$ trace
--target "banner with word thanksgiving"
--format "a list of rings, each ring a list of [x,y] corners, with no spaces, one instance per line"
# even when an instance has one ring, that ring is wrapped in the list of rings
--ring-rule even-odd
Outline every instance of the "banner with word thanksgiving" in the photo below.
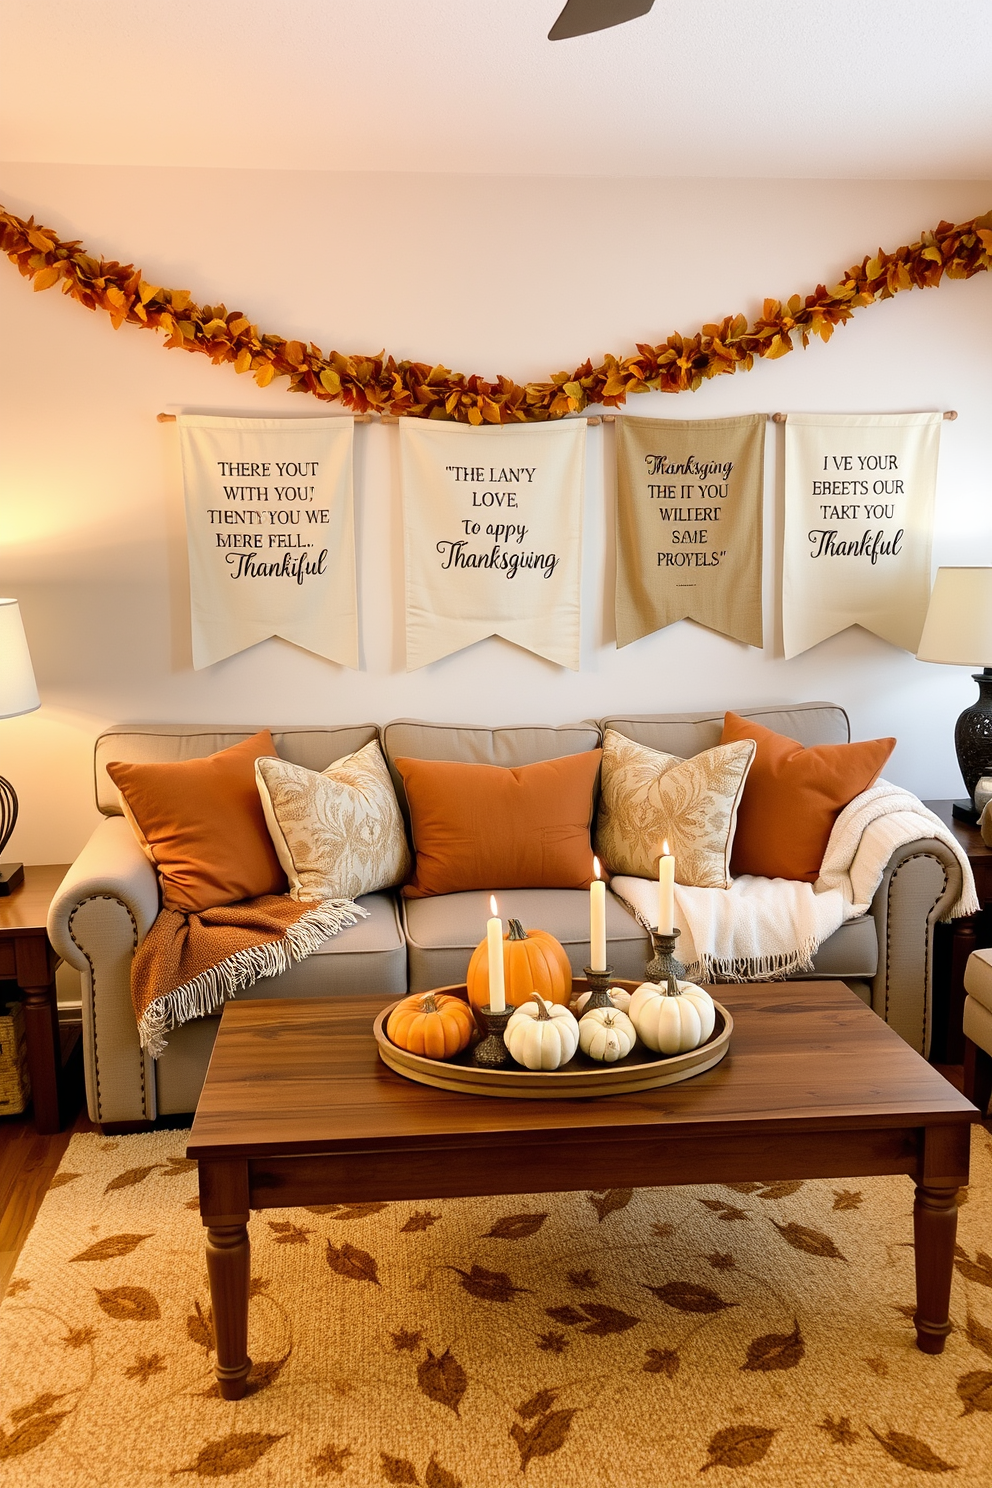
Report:
[[[785,522],[782,607],[784,652],[789,659],[856,623],[896,646],[916,652],[929,600],[933,508],[942,413],[938,412],[906,414],[848,415],[789,414],[785,428]]]
[[[761,569],[764,414],[708,420],[673,420],[623,417],[616,420],[618,482],[617,497],[617,579],[615,608],[618,648],[685,617],[752,646],[762,646]]]
[[[405,549],[407,670],[413,670],[495,634],[556,663],[577,671],[580,663],[580,578],[585,419],[533,426],[472,426],[404,419],[400,424]]]
[[[353,418],[347,417],[308,419],[262,419],[179,415],[190,571],[193,663],[198,670],[275,635],[352,669],[358,666],[357,606],[352,478]]]

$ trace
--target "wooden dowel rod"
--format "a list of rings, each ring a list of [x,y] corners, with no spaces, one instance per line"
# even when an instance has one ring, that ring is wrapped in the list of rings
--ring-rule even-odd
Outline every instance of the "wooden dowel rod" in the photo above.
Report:
[[[610,424],[616,421],[617,414],[605,414],[601,416],[590,415],[585,418],[588,425]],[[176,423],[177,415],[160,411],[156,416],[159,423]],[[366,412],[353,415],[355,423],[369,423],[373,421],[374,416]],[[399,423],[400,416],[392,414],[383,414],[378,416],[380,423]],[[781,424],[787,422],[788,414],[781,412],[776,412],[769,415],[771,421]],[[958,417],[957,410],[945,410],[942,416],[945,421],[955,421]]]
[[[786,423],[788,415],[782,412],[777,412],[769,415],[770,420],[776,423]],[[942,415],[944,421],[955,421],[958,417],[958,412],[955,410],[945,410]]]

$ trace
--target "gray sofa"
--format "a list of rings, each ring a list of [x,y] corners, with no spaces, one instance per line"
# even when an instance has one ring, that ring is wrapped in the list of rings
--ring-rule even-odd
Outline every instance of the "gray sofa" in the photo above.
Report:
[[[105,769],[108,761],[172,761],[206,756],[251,735],[259,727],[126,725],[101,734],[95,748],[95,795],[104,819],[72,866],[52,904],[48,928],[55,949],[82,974],[84,1057],[89,1115],[100,1124],[133,1124],[191,1111],[196,1105],[216,1031],[217,1017],[201,1018],[171,1032],[165,1053],[155,1062],[140,1050],[130,996],[130,967],[134,951],[160,909],[156,875],[121,813],[118,794]],[[916,1049],[929,1049],[933,924],[960,893],[960,868],[944,844],[927,838],[898,851],[890,862],[868,915],[845,925],[820,946],[813,969],[800,980],[842,978]],[[376,992],[386,1002],[406,992],[463,981],[470,953],[484,934],[488,895],[474,892],[411,900],[387,891],[361,900],[370,915],[291,969],[238,994],[244,998],[323,997],[345,989]],[[272,728],[280,756],[317,771],[379,737],[405,814],[405,795],[393,762],[403,756],[515,766],[596,748],[607,726],[653,748],[688,757],[719,742],[723,712],[614,717],[575,725],[483,728],[400,720],[383,726]],[[564,944],[576,974],[588,963],[588,894],[575,890],[521,889],[499,891],[501,914],[550,931]],[[736,710],[808,745],[848,741],[850,727],[844,710],[827,702]],[[643,929],[616,898],[607,894],[608,957],[619,977],[641,978],[650,947]]]

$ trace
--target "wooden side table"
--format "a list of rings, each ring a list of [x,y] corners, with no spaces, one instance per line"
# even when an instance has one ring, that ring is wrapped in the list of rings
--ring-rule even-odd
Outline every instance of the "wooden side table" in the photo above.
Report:
[[[981,908],[977,914],[938,925],[934,962],[932,1062],[961,1065],[964,1056],[963,1013],[965,994],[963,981],[965,966],[972,951],[992,945],[992,849],[985,845],[978,827],[953,818],[951,799],[924,802],[953,832],[971,864]]]
[[[58,1018],[55,977],[59,959],[48,941],[46,926],[50,902],[70,865],[25,866],[23,883],[8,896],[0,898],[0,979],[15,980],[24,997],[25,1030],[35,1126],[40,1133],[54,1133],[60,1130],[60,1091],[63,1073],[82,1030],[68,1030],[63,1041]]]

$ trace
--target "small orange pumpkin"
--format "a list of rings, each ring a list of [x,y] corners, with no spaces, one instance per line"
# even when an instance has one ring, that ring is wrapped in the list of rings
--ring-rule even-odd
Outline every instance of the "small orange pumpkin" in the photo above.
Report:
[[[548,932],[541,930],[524,930],[519,920],[511,919],[503,943],[505,994],[507,1006],[518,1007],[531,1000],[536,992],[546,1002],[567,1005],[572,993],[572,972],[568,956],[562,945]],[[473,1006],[480,1008],[489,1003],[488,944],[484,939],[472,954],[466,978],[469,999]]]
[[[406,997],[390,1014],[386,1024],[386,1035],[399,1047],[413,1053],[440,1060],[451,1058],[468,1045],[475,1031],[475,1021],[468,1004],[458,997],[430,992]]]

